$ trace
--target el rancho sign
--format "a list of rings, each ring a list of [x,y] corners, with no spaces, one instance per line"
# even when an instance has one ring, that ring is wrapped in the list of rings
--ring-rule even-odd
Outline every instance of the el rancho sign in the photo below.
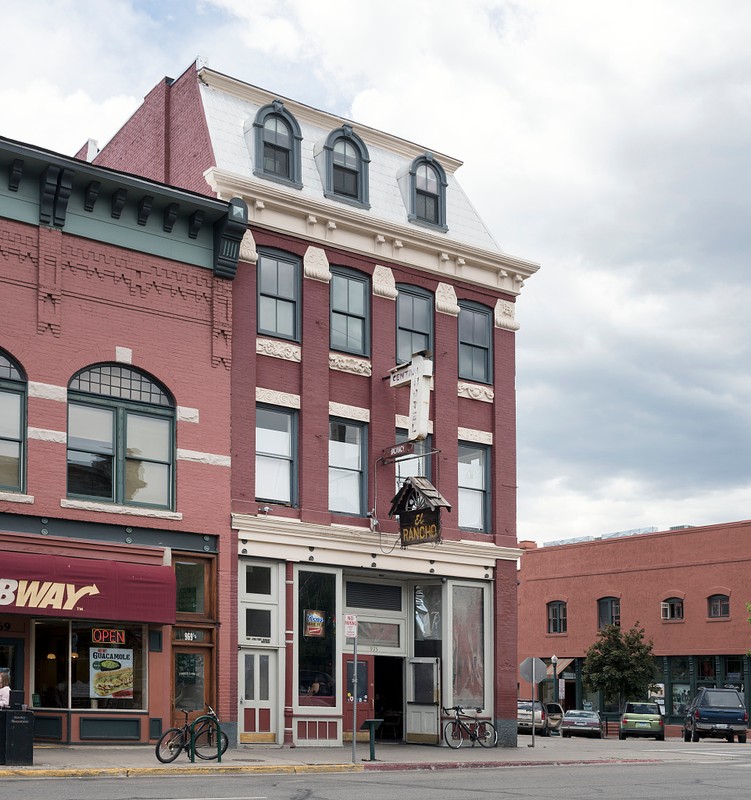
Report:
[[[450,504],[426,478],[419,476],[409,476],[393,499],[389,517],[399,516],[400,543],[403,548],[417,544],[436,543],[441,541],[441,508],[451,509]]]

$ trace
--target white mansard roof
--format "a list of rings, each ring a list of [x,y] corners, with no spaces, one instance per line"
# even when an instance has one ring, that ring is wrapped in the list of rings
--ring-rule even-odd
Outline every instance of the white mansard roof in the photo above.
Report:
[[[412,264],[418,268],[463,279],[512,294],[519,294],[523,280],[538,270],[538,265],[504,254],[473,207],[454,175],[462,161],[432,151],[432,155],[446,174],[446,232],[411,223],[397,177],[407,171],[415,158],[426,155],[426,148],[260,89],[204,67],[199,69],[200,91],[217,168],[208,171],[206,178],[221,198],[240,194],[249,204],[251,222],[383,257]],[[301,135],[301,188],[297,189],[254,174],[254,138],[243,131],[255,120],[259,109],[281,99],[285,110],[299,123]],[[325,196],[322,179],[314,157],[331,132],[349,124],[366,145],[369,153],[369,208],[357,207]]]

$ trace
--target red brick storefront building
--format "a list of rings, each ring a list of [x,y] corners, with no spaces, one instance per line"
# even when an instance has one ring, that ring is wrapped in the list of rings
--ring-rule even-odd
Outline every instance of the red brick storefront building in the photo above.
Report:
[[[498,721],[502,744],[515,744],[516,652],[515,392],[515,299],[537,266],[500,251],[455,179],[458,160],[293,101],[196,65],[175,80],[164,79],[94,161],[223,198],[242,197],[250,212],[233,293],[232,382],[232,520],[238,564],[236,604],[238,667],[222,677],[219,693],[240,699],[236,714],[239,741],[337,745],[352,735],[353,717],[385,717],[384,735],[411,742],[439,742],[442,705],[462,704]],[[391,501],[408,476],[427,478],[451,507],[441,509],[442,543],[400,547]],[[412,407],[409,386],[390,387],[390,371],[426,352],[434,373],[424,377],[432,390]],[[343,615],[358,616],[359,676],[356,691],[352,680],[353,642],[343,637]],[[409,440],[412,457],[395,464],[387,448]]]
[[[0,138],[0,408],[0,666],[34,712],[36,739],[63,743],[148,742],[173,723],[173,694],[178,691],[197,709],[216,699],[216,676],[234,670],[236,553],[229,540],[232,281],[237,268],[237,248],[245,227],[244,204],[220,201],[94,166],[27,145]],[[220,695],[220,711],[230,717],[228,697]]]
[[[584,701],[592,702],[595,708],[603,708],[602,698],[588,693],[581,681],[581,666],[588,647],[596,641],[598,628],[613,622],[627,629],[638,623],[654,646],[656,691],[653,695],[663,707],[668,721],[680,723],[686,705],[700,686],[735,686],[742,690],[749,705],[751,677],[748,653],[751,630],[745,605],[750,599],[748,574],[751,567],[751,521],[733,523],[611,537],[526,549],[521,559],[519,594],[519,657],[537,656],[549,663],[553,654],[558,657],[559,693],[567,708],[581,708]],[[551,664],[542,692],[551,701],[553,692]],[[521,696],[530,696],[531,687],[520,683]]]

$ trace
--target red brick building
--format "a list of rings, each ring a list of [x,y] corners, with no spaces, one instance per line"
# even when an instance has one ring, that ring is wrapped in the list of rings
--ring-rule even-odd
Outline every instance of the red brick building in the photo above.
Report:
[[[148,742],[172,723],[173,690],[193,698],[195,709],[215,698],[215,676],[233,671],[236,633],[233,629],[236,553],[229,540],[232,284],[246,211],[243,203],[221,201],[102,168],[10,140],[0,139],[0,416],[0,666],[35,713],[36,739],[67,743]],[[230,716],[228,697],[220,711]]]
[[[741,522],[599,538],[528,549],[523,553],[519,575],[519,659],[534,655],[549,662],[554,654],[558,657],[559,693],[567,708],[581,707],[584,701],[592,702],[595,708],[603,708],[602,698],[587,692],[581,681],[581,666],[588,647],[596,641],[598,629],[612,622],[626,629],[638,624],[654,644],[656,694],[669,721],[680,722],[687,703],[701,686],[735,686],[744,691],[747,707],[751,698],[751,673],[748,653],[751,630],[746,605],[750,598],[748,577],[751,564],[751,522]],[[541,691],[551,701],[553,692],[551,665]],[[520,684],[521,696],[530,696],[531,687]]]
[[[439,742],[442,705],[464,704],[499,722],[502,744],[515,744],[516,652],[515,402],[514,301],[536,265],[507,255],[497,246],[454,177],[460,161],[194,65],[176,80],[164,79],[94,161],[221,198],[241,197],[249,208],[249,223],[233,293],[232,378],[232,520],[238,560],[237,592],[222,599],[237,605],[239,664],[220,681],[219,697],[241,698],[236,714],[239,741],[335,745],[352,736],[353,718],[385,717],[384,735],[416,742]],[[408,476],[424,477],[452,508],[441,507],[442,542],[401,547],[391,502]],[[339,623],[347,613],[358,617],[358,682],[353,682],[353,646]],[[413,364],[415,390],[388,379],[398,364]],[[405,441],[407,459],[395,463],[387,449]],[[411,361],[417,352],[428,356],[422,367]],[[417,491],[409,501],[428,502]],[[431,526],[414,526],[420,536]]]

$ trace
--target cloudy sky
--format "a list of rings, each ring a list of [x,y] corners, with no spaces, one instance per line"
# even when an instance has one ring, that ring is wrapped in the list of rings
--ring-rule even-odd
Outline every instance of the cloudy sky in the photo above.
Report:
[[[178,77],[199,55],[218,71],[460,158],[459,179],[504,251],[542,264],[525,286],[517,305],[518,387],[519,538],[539,542],[654,526],[695,525],[751,518],[751,338],[749,334],[751,229],[751,3],[741,0],[404,0],[3,0],[5,80],[0,90],[0,134],[72,155],[90,137],[104,144],[162,76]]]

